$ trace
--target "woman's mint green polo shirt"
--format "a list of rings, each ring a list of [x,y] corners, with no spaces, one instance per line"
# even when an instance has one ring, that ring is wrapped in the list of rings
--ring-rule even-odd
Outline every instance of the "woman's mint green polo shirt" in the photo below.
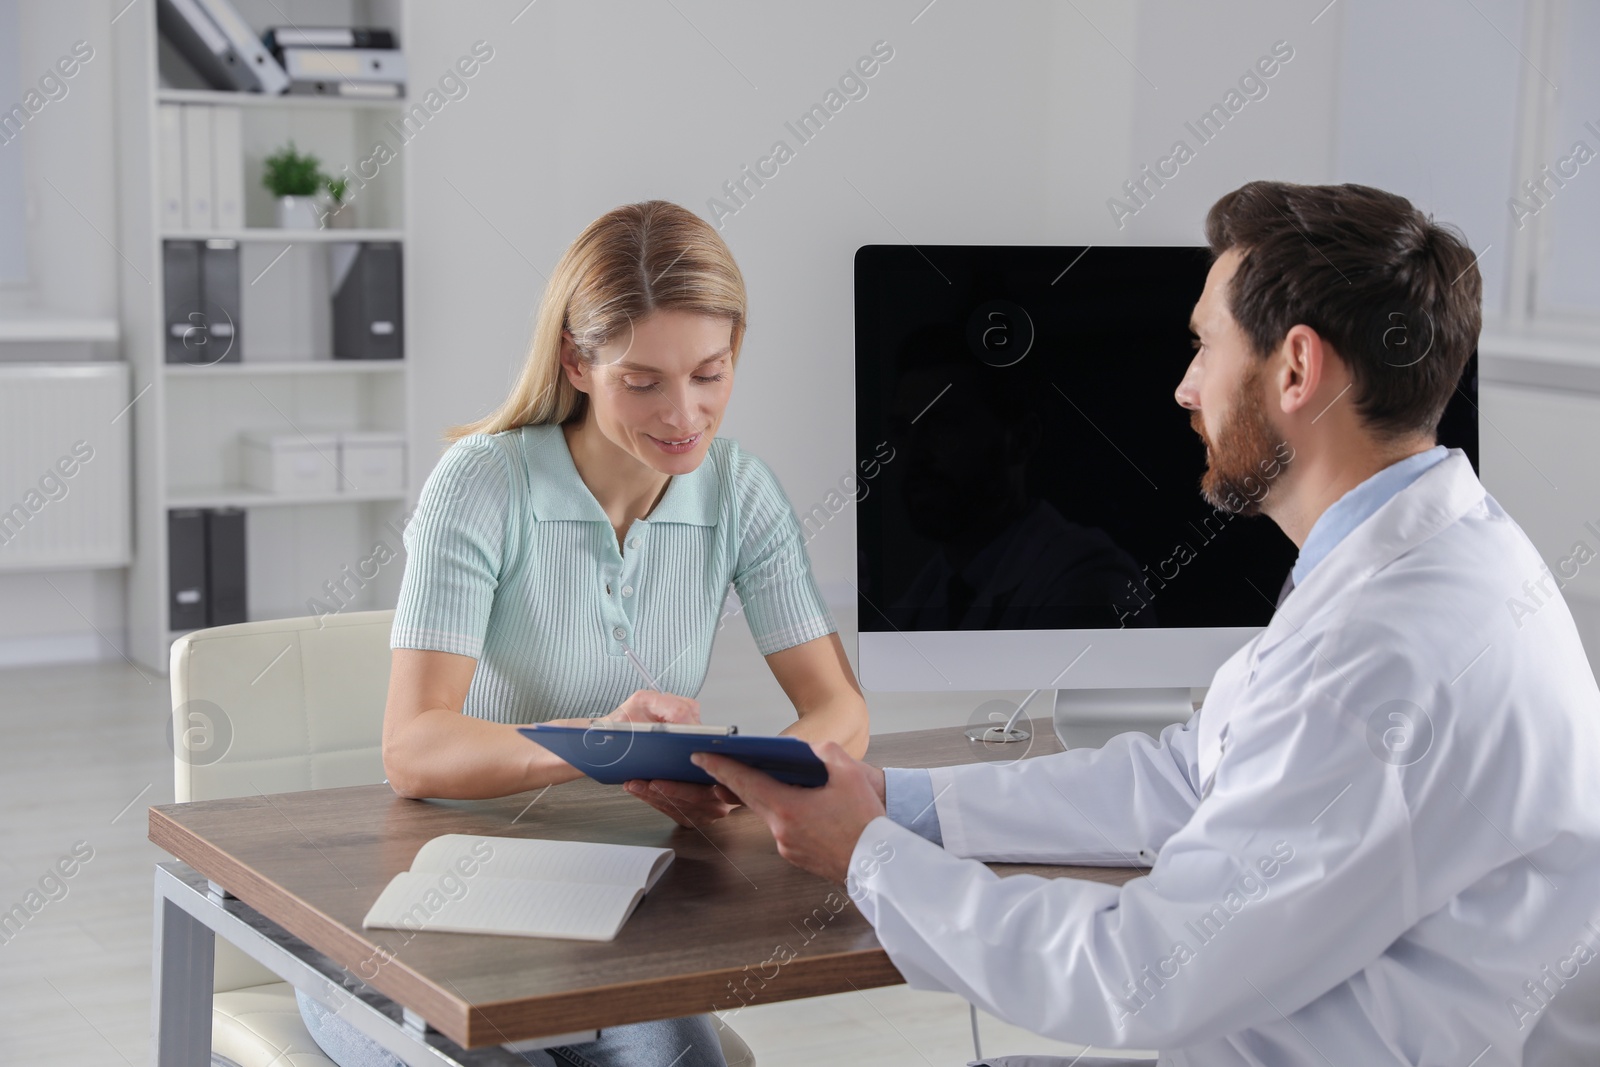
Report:
[[[529,425],[493,434],[472,434],[447,448],[426,482],[403,538],[407,553],[390,646],[470,655],[479,661],[462,711],[485,720],[517,724],[608,713],[645,684],[623,653],[630,647],[666,691],[694,697],[703,684],[729,584],[734,585],[759,651],[764,655],[835,632],[837,628],[813,577],[794,510],[769,467],[729,438],[714,438],[699,468],[673,477],[654,511],[631,525],[621,550],[610,521],[577,472],[558,425]]]

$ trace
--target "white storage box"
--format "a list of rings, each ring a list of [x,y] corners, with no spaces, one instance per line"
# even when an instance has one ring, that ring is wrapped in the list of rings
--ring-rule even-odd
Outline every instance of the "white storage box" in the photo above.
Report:
[[[286,495],[317,494],[335,495],[338,491],[339,435],[338,431],[309,431],[303,433],[273,429],[242,432],[244,479],[248,487],[267,492]]]
[[[392,431],[343,431],[340,435],[340,469],[345,477],[341,489],[348,492],[402,492],[405,486],[405,451],[404,434]]]

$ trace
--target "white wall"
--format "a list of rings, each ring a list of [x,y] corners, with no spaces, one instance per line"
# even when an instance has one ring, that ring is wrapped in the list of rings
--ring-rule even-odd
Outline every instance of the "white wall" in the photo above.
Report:
[[[1081,0],[1077,3],[860,5],[833,0],[803,5],[735,6],[680,0],[629,5],[534,4],[512,23],[521,3],[412,4],[407,45],[414,91],[482,38],[496,50],[463,99],[449,103],[410,145],[415,237],[407,253],[416,300],[407,347],[416,359],[417,483],[438,456],[427,435],[488,411],[502,399],[522,359],[545,273],[586,223],[616,205],[659,196],[711,217],[706,200],[784,137],[797,155],[721,227],[750,288],[751,326],[724,432],[770,462],[799,510],[821,500],[854,465],[852,253],[865,243],[1201,243],[1203,212],[1219,194],[1255,176],[1325,181],[1331,165],[1339,7],[1312,26],[1266,1],[1214,6]],[[1228,128],[1119,231],[1105,203],[1146,162],[1155,162],[1202,104],[1219,100],[1256,58],[1287,37],[1297,54]],[[879,39],[895,54],[815,139],[802,146],[784,129]],[[846,601],[854,574],[854,515],[847,510],[811,541],[813,564],[831,599]]]
[[[29,229],[28,258],[34,279],[31,293],[11,293],[8,304],[24,299],[47,309],[90,317],[116,317],[118,310],[115,195],[113,155],[111,19],[114,13],[107,0],[25,0],[19,6],[18,64],[22,86],[0,90],[0,105],[8,108],[80,40],[89,42],[95,53],[66,84],[66,94],[47,103],[0,152],[24,151]],[[125,643],[123,571],[115,569],[0,575],[0,665],[63,658],[114,657]],[[45,355],[37,345],[25,353],[33,359]]]
[[[114,174],[112,159],[110,12],[105,0],[54,0],[50,3],[19,4],[18,70],[20,83],[3,102],[7,109],[73,50],[74,42],[85,41],[94,54],[70,79],[61,79],[65,92],[47,102],[6,149],[24,152],[29,233],[28,254],[38,301],[48,307],[94,315],[115,315],[117,307],[116,251],[106,239],[115,237]]]
[[[585,223],[621,203],[661,196],[709,216],[707,199],[788,133],[784,125],[824,95],[851,63],[881,38],[896,52],[867,87],[722,227],[750,288],[752,329],[724,431],[770,462],[799,510],[819,501],[853,465],[851,254],[865,242],[1201,243],[1204,213],[1217,196],[1252,178],[1374,182],[1464,226],[1474,245],[1499,244],[1515,73],[1523,0],[1481,0],[1475,9],[1434,0],[1404,12],[1380,0],[1245,0],[1203,5],[1161,0],[989,5],[899,0],[894,4],[729,5],[700,0],[597,5],[502,0],[410,1],[403,36],[416,97],[482,39],[495,56],[383,171],[383,184],[408,166],[414,237],[406,258],[414,302],[408,344],[415,366],[413,483],[420,485],[438,455],[438,431],[486,412],[502,399],[522,360],[545,274]],[[113,314],[116,253],[94,230],[114,236],[109,48],[25,132],[51,161],[43,170],[83,215],[35,180],[35,203],[50,228],[68,236],[33,250],[41,281],[90,313]],[[35,654],[7,639],[55,635],[89,650],[121,625],[120,578],[107,572],[1,578],[0,657]],[[106,0],[23,3],[22,70],[39,69],[78,38],[103,42],[114,6]],[[1187,127],[1280,40],[1295,52],[1211,143],[1199,147]],[[810,544],[815,567],[831,599],[848,601],[855,519],[848,509]],[[1183,137],[1196,156],[1119,228],[1106,203]],[[1482,266],[1495,292],[1504,266],[1492,252]],[[288,17],[311,17],[297,0]]]

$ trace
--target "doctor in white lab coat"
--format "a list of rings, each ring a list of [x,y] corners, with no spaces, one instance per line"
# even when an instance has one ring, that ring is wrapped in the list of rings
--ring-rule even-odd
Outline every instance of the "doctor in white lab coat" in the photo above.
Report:
[[[1154,739],[1130,732],[1095,750],[924,771],[875,769],[823,744],[831,782],[819,790],[794,789],[721,757],[702,764],[768,823],[785,858],[846,886],[911,986],[954,991],[993,1014],[1044,1036],[1107,1048],[1159,1048],[1162,1064],[1279,1067],[1406,1065],[1600,1065],[1600,693],[1555,580],[1518,526],[1484,490],[1464,454],[1434,445],[1434,427],[1479,332],[1480,279],[1466,245],[1397,197],[1364,187],[1252,183],[1221,199],[1206,220],[1215,260],[1192,322],[1199,348],[1176,396],[1209,446],[1205,496],[1271,517],[1301,549],[1291,591],[1267,626],[1218,669],[1200,712]],[[994,875],[980,861],[1138,865],[1154,854],[1151,872],[1117,887],[1083,880]],[[1269,479],[1254,506],[1242,479]],[[1293,457],[1277,471],[1265,464],[1286,443]],[[1400,335],[1372,327],[1400,321]]]

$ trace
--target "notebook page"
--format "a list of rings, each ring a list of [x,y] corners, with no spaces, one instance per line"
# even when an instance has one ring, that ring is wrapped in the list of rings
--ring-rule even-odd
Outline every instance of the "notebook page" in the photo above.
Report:
[[[481,876],[465,880],[465,891],[453,900],[438,891],[438,875],[431,873],[401,872],[386,887],[363,920],[363,926],[415,931],[477,933],[600,941],[612,940],[644,894],[642,889],[603,885],[538,882]]]
[[[453,869],[458,858],[466,857],[478,865],[478,871],[490,877],[642,887],[651,887],[675,855],[671,849],[589,842],[448,834],[432,839],[421,848],[411,864],[411,871],[442,872]]]
[[[643,887],[647,893],[656,883],[671,864],[676,855],[672,849],[662,849],[650,867]]]

